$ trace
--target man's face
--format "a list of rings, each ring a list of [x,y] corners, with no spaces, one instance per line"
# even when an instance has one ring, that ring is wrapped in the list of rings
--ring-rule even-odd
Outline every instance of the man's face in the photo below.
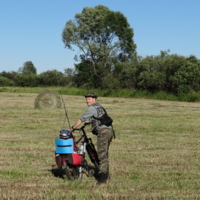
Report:
[[[96,99],[91,97],[87,97],[86,99],[85,97],[87,106],[90,106],[95,103]]]

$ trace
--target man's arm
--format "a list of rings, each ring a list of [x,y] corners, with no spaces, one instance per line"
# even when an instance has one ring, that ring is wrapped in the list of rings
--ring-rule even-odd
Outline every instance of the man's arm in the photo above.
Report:
[[[70,132],[71,131],[81,125],[82,123],[81,119],[78,119],[76,123],[70,128]]]
[[[85,121],[90,119],[93,115],[97,116],[97,112],[95,108],[93,107],[95,106],[92,106],[88,107],[88,108],[85,113],[81,116],[80,117],[77,121],[72,127],[70,130],[72,131],[73,129],[74,127],[74,129],[81,125],[81,123],[85,122]]]

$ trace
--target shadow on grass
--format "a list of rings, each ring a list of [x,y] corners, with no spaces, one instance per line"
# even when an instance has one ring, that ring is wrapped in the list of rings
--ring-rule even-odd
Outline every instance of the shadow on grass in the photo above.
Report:
[[[55,168],[55,166],[52,166],[52,169],[47,171],[51,172],[54,176],[55,177],[64,179],[65,171],[62,169]]]
[[[93,176],[97,181],[98,177],[98,172],[94,166],[89,165],[87,166],[83,166],[83,175],[84,173],[87,177],[91,177]],[[52,164],[52,169],[47,171],[51,172],[54,176],[55,177],[65,179],[65,170],[63,169],[54,168],[57,166],[53,165]]]

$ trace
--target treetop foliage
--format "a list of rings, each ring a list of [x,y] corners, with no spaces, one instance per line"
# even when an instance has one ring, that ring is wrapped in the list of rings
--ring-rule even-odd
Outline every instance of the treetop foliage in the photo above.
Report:
[[[18,73],[27,74],[37,74],[37,70],[33,63],[31,62],[33,61],[27,61],[23,64],[22,68],[21,66],[18,71],[20,72]]]
[[[95,63],[101,61],[102,57],[111,57],[115,56],[115,58],[122,59],[123,56],[130,57],[136,53],[136,46],[133,40],[133,30],[128,23],[126,17],[122,13],[109,10],[108,8],[102,5],[98,5],[94,7],[85,7],[81,13],[77,13],[74,20],[70,20],[66,22],[66,25],[62,33],[63,41],[68,49],[73,49],[73,45],[77,46],[82,53],[80,57]]]
[[[81,62],[87,63],[86,67],[88,67],[92,72],[94,79],[98,80],[99,88],[103,83],[104,79],[108,79],[106,77],[111,75],[112,71],[112,67],[115,63],[120,62],[126,62],[131,60],[136,54],[136,45],[133,40],[133,30],[130,26],[126,18],[122,13],[118,12],[111,11],[108,7],[102,5],[98,5],[94,7],[85,7],[82,11],[82,13],[77,13],[74,20],[67,21],[64,29],[62,33],[63,42],[67,48],[73,50],[73,46],[76,46],[81,52],[80,57],[76,56],[77,60],[79,58]]]

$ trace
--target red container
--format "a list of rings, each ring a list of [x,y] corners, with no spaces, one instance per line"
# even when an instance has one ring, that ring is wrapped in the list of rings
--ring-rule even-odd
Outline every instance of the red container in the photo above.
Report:
[[[82,156],[81,155],[76,152],[78,151],[74,151],[74,153],[70,154],[68,154],[68,160],[70,164],[75,165],[80,165],[82,161]]]

